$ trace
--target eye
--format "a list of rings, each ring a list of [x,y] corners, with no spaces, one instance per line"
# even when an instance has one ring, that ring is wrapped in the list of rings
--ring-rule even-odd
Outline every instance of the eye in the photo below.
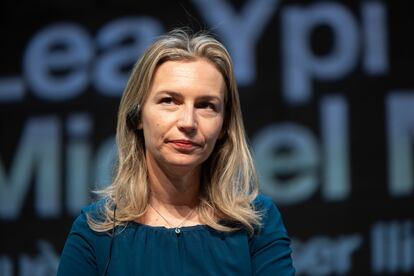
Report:
[[[172,104],[174,103],[174,99],[171,97],[164,97],[160,99],[159,103],[164,104]]]
[[[215,111],[217,111],[217,107],[214,103],[206,101],[205,102],[201,102],[196,105],[197,108],[204,109],[209,109]]]

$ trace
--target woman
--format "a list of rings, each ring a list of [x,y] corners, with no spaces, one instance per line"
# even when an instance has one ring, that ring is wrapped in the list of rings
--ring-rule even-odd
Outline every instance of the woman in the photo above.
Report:
[[[103,199],[84,209],[74,223],[62,253],[58,275],[290,275],[294,274],[291,258],[290,242],[278,211],[269,198],[259,195],[255,171],[245,137],[237,89],[230,57],[223,45],[213,38],[205,34],[192,35],[182,30],[175,30],[159,39],[148,48],[134,68],[120,103],[117,128],[118,162],[117,174],[112,185],[102,192]]]

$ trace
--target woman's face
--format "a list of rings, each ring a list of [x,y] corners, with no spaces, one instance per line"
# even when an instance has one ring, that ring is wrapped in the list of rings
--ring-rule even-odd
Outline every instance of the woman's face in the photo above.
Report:
[[[210,63],[202,58],[194,61],[168,61],[160,65],[155,73],[148,97],[143,106],[139,128],[143,129],[147,159],[150,163],[155,161],[159,166],[171,168],[197,169],[210,155],[221,132],[224,118],[224,81],[220,72]]]

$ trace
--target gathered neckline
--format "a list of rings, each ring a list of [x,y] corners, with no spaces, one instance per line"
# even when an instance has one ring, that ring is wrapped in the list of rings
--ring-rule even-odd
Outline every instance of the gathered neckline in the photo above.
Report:
[[[133,225],[140,227],[142,227],[148,229],[156,230],[160,230],[168,232],[174,232],[177,227],[171,227],[159,226],[155,226],[141,223],[134,221],[132,221],[128,223],[130,223]],[[203,224],[199,224],[195,225],[185,226],[178,227],[181,230],[179,231],[184,231],[203,230],[210,229],[212,228],[207,225]]]

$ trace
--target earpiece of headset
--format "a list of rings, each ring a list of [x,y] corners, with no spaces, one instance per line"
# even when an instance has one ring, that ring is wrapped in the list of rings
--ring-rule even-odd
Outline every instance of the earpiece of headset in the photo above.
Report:
[[[131,129],[137,129],[137,126],[139,122],[140,116],[140,105],[137,105],[136,107],[127,114],[127,119],[126,117],[128,127]]]
[[[116,218],[116,212],[117,206],[118,205],[114,204],[113,217],[113,226],[111,232],[111,238],[109,248],[109,252],[107,261],[105,267],[103,275],[106,276],[108,270],[112,255],[112,249],[115,236]]]

